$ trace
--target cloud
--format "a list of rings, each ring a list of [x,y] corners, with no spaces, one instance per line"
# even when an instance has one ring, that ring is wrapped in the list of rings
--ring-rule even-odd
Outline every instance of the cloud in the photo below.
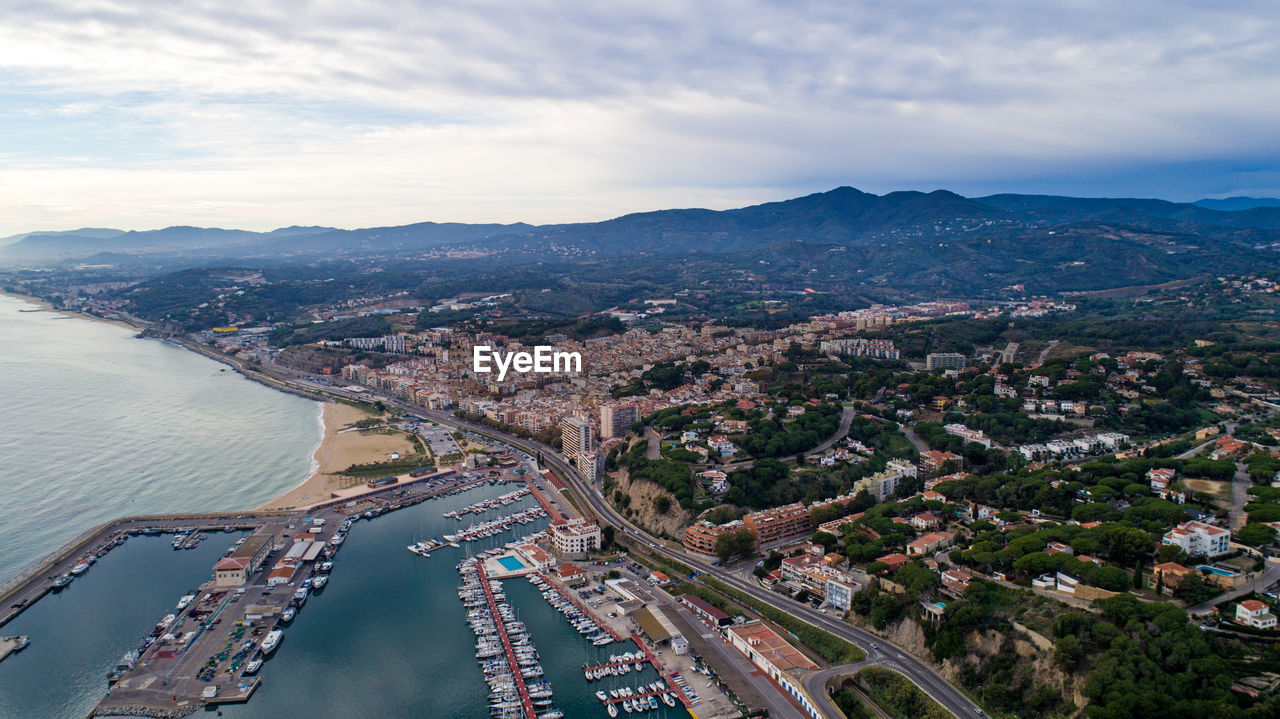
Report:
[[[665,206],[731,206],[850,184],[874,191],[945,186],[963,192],[1061,187],[1085,194],[1164,194],[1181,200],[1238,190],[1275,194],[1280,96],[1276,17],[1269,2],[1246,2],[1212,8],[1193,2],[936,3],[700,2],[275,2],[232,7],[211,1],[91,0],[11,3],[0,25],[0,232],[89,224],[140,227],[189,222],[261,229],[300,222],[355,226],[424,220],[576,221]]]

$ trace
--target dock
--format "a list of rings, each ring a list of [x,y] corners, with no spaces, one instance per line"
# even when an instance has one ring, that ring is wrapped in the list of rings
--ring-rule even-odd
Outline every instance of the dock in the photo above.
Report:
[[[557,584],[549,580],[547,576],[540,572],[534,572],[534,574],[554,589],[564,598],[570,602],[580,610],[588,617],[592,618],[600,629],[610,635],[616,642],[620,642],[624,641],[624,637],[613,629],[607,622],[599,621],[595,613],[586,606],[569,592],[567,592]]]
[[[0,661],[2,661],[11,655],[24,649],[29,642],[28,638],[24,636],[6,636],[0,638]]]
[[[632,638],[635,644],[646,654],[647,660],[659,673],[671,692],[687,707],[691,707],[692,703],[679,686],[666,675],[662,675],[662,669],[656,657],[648,646],[642,641],[641,637],[633,633]]]
[[[482,562],[477,561],[476,566],[481,585],[494,620],[498,635],[503,647],[527,719],[536,719],[537,715],[509,639],[505,624],[500,617],[501,616]]]

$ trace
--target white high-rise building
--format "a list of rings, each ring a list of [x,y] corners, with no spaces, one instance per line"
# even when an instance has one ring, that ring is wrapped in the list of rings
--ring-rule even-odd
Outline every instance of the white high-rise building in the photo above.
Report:
[[[596,446],[594,428],[593,424],[585,419],[579,417],[567,416],[561,420],[560,426],[562,434],[562,451],[568,458],[575,458],[580,454],[593,451]]]

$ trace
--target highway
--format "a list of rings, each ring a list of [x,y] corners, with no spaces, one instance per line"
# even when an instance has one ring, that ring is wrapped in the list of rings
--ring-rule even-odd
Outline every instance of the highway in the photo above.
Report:
[[[486,436],[541,458],[563,480],[580,502],[591,509],[598,519],[614,526],[619,532],[615,539],[643,545],[653,552],[673,559],[715,578],[723,583],[816,627],[854,643],[867,653],[867,661],[898,670],[957,717],[982,716],[981,709],[923,661],[876,635],[820,612],[810,606],[764,588],[754,581],[746,580],[723,568],[712,566],[709,559],[660,542],[625,519],[591,487],[587,485],[555,448],[436,410],[431,410],[396,399],[370,393],[352,393],[328,384],[327,378],[312,377],[291,371],[284,372],[290,377],[282,377],[275,372],[263,379],[261,372],[249,371],[248,376],[267,380],[273,384],[285,384],[309,394],[326,393],[367,402],[375,399],[447,426]],[[244,364],[200,349],[203,353],[226,362],[243,371]],[[841,430],[847,431],[848,425],[843,420]],[[872,650],[872,644],[880,645],[881,650]],[[832,719],[843,719],[839,713]]]

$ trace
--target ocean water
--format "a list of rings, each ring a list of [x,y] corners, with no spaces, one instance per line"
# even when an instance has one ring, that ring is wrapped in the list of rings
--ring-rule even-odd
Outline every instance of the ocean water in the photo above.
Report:
[[[127,328],[41,311],[19,299],[0,295],[0,507],[4,508],[0,546],[0,583],[94,524],[124,515],[165,512],[241,510],[258,506],[300,482],[309,472],[312,454],[320,438],[319,403],[274,391],[244,378],[209,359],[162,341],[135,339]]]
[[[130,332],[99,323],[17,311],[30,306],[0,295],[0,361],[9,389],[0,396],[0,497],[7,501],[4,541],[0,542],[0,578],[10,575],[96,521],[128,513],[250,508],[292,486],[306,474],[317,438],[316,404],[255,385],[210,361],[168,344],[130,339]],[[431,500],[354,526],[338,555],[330,583],[310,598],[261,672],[262,685],[249,702],[195,715],[245,719],[289,717],[486,717],[488,688],[473,655],[475,639],[465,623],[455,566],[469,551],[446,547],[423,559],[405,550],[409,543],[455,531],[467,523],[532,505],[532,498],[461,523],[440,514],[511,490],[509,486],[485,486],[454,496]],[[84,716],[107,691],[106,672],[175,606],[180,596],[209,577],[211,566],[237,536],[213,532],[195,551],[173,551],[167,537],[135,537],[115,549],[60,594],[47,596],[1,631],[31,636],[31,647],[0,664],[0,719],[65,719]],[[580,667],[635,648],[630,642],[598,648],[589,644],[523,578],[505,581],[509,599],[527,625],[555,693],[555,704],[570,719],[607,716],[593,691],[655,680],[653,669],[589,685]],[[472,553],[544,527],[546,519],[467,546]],[[663,708],[646,716],[687,717],[687,711]]]
[[[474,656],[475,637],[465,622],[466,611],[457,595],[459,576],[455,566],[467,555],[546,527],[545,518],[459,549],[444,547],[425,559],[407,551],[406,545],[534,504],[531,498],[462,522],[441,517],[441,513],[510,491],[510,486],[486,486],[434,500],[355,524],[336,558],[331,578],[325,588],[311,597],[287,629],[280,647],[261,669],[262,685],[247,704],[221,707],[227,719],[275,719],[286,716],[370,718],[395,717],[486,718],[489,689]],[[593,691],[652,682],[659,677],[653,669],[588,684],[581,670],[583,663],[602,664],[609,654],[635,650],[633,642],[596,647],[582,637],[523,577],[503,581],[508,600],[526,624],[554,692],[555,705],[570,719],[609,717]],[[645,717],[688,717],[686,710],[663,707]]]
[[[29,635],[31,645],[0,663],[0,717],[7,719],[74,719],[85,716],[108,691],[107,674],[125,652],[136,647],[162,617],[175,610],[179,598],[208,578],[212,566],[234,539],[247,533],[213,533],[195,549],[174,551],[167,536],[133,537],[98,561],[92,568],[59,593],[47,595],[0,631],[5,635]]]

